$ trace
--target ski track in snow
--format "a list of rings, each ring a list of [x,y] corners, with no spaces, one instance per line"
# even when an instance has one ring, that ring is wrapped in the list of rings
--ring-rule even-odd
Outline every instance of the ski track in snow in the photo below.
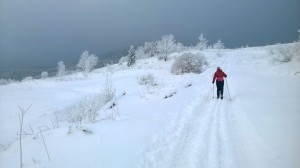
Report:
[[[208,95],[203,99],[207,99],[204,101],[199,101],[198,105],[191,103],[193,107],[191,116],[183,125],[183,130],[177,129],[177,131],[182,132],[175,138],[179,139],[172,139],[175,143],[173,151],[165,153],[166,151],[158,149],[153,149],[158,157],[148,161],[153,162],[141,165],[141,167],[149,166],[150,167],[175,167],[173,168],[192,167],[227,168],[238,167],[233,164],[235,164],[233,148],[230,133],[228,126],[228,116],[226,102],[228,100],[223,100],[211,99]],[[161,158],[162,154],[158,154],[159,153],[164,153],[165,155],[171,155],[169,160]],[[169,129],[166,134],[172,134],[171,129]],[[156,142],[161,143],[162,139]],[[160,148],[160,146],[156,147]]]
[[[204,107],[194,111],[193,120],[188,123],[185,128],[177,146],[177,151],[174,156],[171,167],[200,167],[223,168],[238,167],[234,165],[237,162],[234,160],[235,156],[233,150],[232,152],[233,147],[229,129],[228,124],[227,108],[225,100],[212,100],[204,105]]]

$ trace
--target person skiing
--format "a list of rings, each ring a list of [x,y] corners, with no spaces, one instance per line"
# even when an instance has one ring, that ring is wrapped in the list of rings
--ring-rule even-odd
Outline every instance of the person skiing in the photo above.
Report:
[[[217,71],[214,74],[212,84],[213,82],[213,85],[216,80],[217,92],[217,97],[218,99],[221,95],[221,99],[223,99],[223,95],[224,83],[224,77],[226,78],[227,76],[221,69],[220,67],[217,67]]]

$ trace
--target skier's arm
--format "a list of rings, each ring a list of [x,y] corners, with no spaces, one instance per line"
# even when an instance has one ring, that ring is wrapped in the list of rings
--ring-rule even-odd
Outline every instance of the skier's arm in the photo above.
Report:
[[[223,75],[226,79],[227,77],[227,73],[226,75],[223,71]]]
[[[212,82],[213,84],[216,78],[216,74],[214,74]]]

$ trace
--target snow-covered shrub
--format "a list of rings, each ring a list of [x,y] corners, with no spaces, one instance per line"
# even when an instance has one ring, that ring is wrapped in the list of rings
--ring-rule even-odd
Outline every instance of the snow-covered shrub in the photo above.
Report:
[[[269,50],[269,57],[270,55],[269,61],[275,63],[286,63],[291,61],[293,57],[297,52],[297,50],[296,46],[286,46],[278,45],[274,47],[271,47]]]
[[[115,89],[113,86],[110,76],[107,76],[105,85],[102,91],[99,93],[92,96],[89,96],[82,99],[69,107],[65,109],[66,113],[66,115],[64,119],[68,121],[70,124],[75,123],[79,123],[83,122],[88,123],[92,123],[96,122],[96,118],[99,114],[100,109],[115,97]]]
[[[129,50],[128,53],[128,59],[127,66],[129,67],[133,65],[133,63],[134,65],[136,61],[135,52],[134,46],[131,45]]]
[[[89,55],[88,51],[84,51],[81,55],[79,61],[77,65],[78,68],[85,71],[87,73],[92,71],[97,64],[98,62],[98,58],[95,54]]]
[[[102,99],[101,94],[97,94],[97,95],[86,97],[80,100],[74,104],[70,106],[64,110],[66,113],[66,117],[65,119],[70,123],[78,123],[80,124],[82,122],[91,123],[96,122],[96,118],[98,114],[98,110],[104,105]]]
[[[184,53],[184,54],[177,58],[173,64],[171,70],[172,73],[175,74],[194,73],[201,73],[204,69],[204,67],[209,63],[205,60],[207,59],[201,54]]]
[[[128,56],[124,56],[120,58],[119,63],[120,64],[124,63],[128,61]]]
[[[47,71],[43,71],[41,74],[41,78],[44,79],[48,77],[48,72]]]
[[[138,84],[142,85],[151,86],[156,86],[158,85],[155,78],[152,74],[145,74],[147,75],[143,75],[139,77],[138,78]]]
[[[61,76],[65,74],[65,66],[63,62],[64,61],[60,61],[59,63],[58,61],[58,65],[57,70],[58,68],[57,76]]]
[[[207,49],[208,45],[207,46],[208,40],[203,36],[202,32],[198,39],[199,41],[197,45],[196,46],[197,49],[202,50]]]
[[[115,87],[114,87],[111,79],[111,75],[109,74],[106,75],[106,80],[104,88],[102,91],[103,99],[104,97],[104,102],[106,102],[106,103],[113,99],[114,96],[115,98],[115,91],[116,93]]]

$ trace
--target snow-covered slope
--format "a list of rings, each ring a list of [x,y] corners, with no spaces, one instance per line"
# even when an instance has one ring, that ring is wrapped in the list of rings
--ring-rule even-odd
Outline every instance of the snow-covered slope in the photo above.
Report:
[[[26,108],[31,105],[24,117],[24,130],[28,135],[22,137],[24,167],[107,167],[111,168],[154,167],[188,167],[203,167],[254,168],[265,167],[295,168],[300,166],[300,137],[299,133],[300,123],[300,63],[299,56],[295,56],[291,62],[280,64],[269,63],[269,49],[265,47],[222,50],[222,56],[217,56],[214,50],[201,51],[208,59],[210,63],[204,72],[199,74],[172,75],[170,71],[173,60],[167,62],[159,61],[155,58],[139,60],[134,67],[128,68],[124,65],[114,65],[108,68],[99,69],[87,75],[79,73],[59,78],[51,78],[43,80],[36,80],[0,86],[0,167],[17,167],[20,163],[19,140],[17,134],[19,129],[18,106]],[[116,95],[121,95],[126,92],[124,96],[118,97],[115,108],[100,109],[97,123],[70,124],[61,118],[57,126],[54,122],[54,117],[61,116],[52,114],[63,113],[82,100],[87,100],[100,92],[105,84],[107,74],[111,75],[113,85],[116,89]],[[225,100],[212,99],[213,93],[212,76],[217,66],[221,67],[228,76],[225,88]],[[157,85],[153,86],[138,85],[138,77],[151,73],[155,77]],[[39,129],[43,130],[43,135],[49,154],[49,161]],[[106,115],[112,113],[116,114],[115,120],[107,119]],[[180,53],[173,53],[171,57],[176,58]],[[195,53],[200,51],[189,51]]]

